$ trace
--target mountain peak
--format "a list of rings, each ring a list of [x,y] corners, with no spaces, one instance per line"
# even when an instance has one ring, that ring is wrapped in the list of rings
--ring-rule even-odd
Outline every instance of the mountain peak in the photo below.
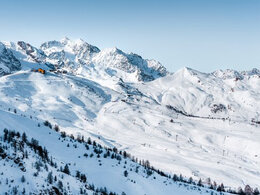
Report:
[[[114,55],[118,54],[125,55],[125,53],[121,50],[116,47],[111,47],[113,48],[107,48],[103,50],[103,52],[111,55],[112,54],[116,54]]]
[[[251,76],[256,75],[260,76],[260,70],[256,68],[251,69],[253,70],[246,71],[242,71],[241,74],[244,75]]]
[[[78,45],[82,45],[86,44],[89,45],[87,42],[80,38],[78,39],[73,40],[67,37],[65,37],[61,39],[60,42],[61,43],[64,45],[69,45],[73,46]]]
[[[0,75],[8,74],[12,72],[13,71],[20,70],[21,66],[21,64],[18,59],[14,56],[11,50],[7,48],[6,47],[3,43],[0,42]]]
[[[2,53],[5,48],[5,46],[1,41],[0,43],[0,53]]]
[[[60,41],[62,44],[66,44],[70,41],[72,41],[67,37],[65,35],[65,37],[60,40]]]
[[[80,39],[76,39],[75,42],[74,40],[75,44],[81,45],[86,43],[83,39],[79,38]]]
[[[180,74],[185,76],[186,75],[197,75],[202,73],[198,71],[189,67],[184,67],[175,72],[175,74]]]
[[[108,68],[112,69],[118,75],[113,75],[119,78],[123,77],[123,80],[127,80],[136,81],[150,81],[167,74],[167,70],[158,61],[154,60],[144,59],[139,55],[132,53],[126,53],[118,48],[116,47],[101,50],[95,46],[89,44],[82,39],[77,39],[73,40],[67,37],[65,37],[60,40],[47,41],[40,46],[40,49],[34,47],[29,44],[22,41],[17,43],[18,48],[12,48],[17,54],[22,52],[22,55],[26,55],[23,60],[44,65],[51,64],[58,69],[64,69],[78,74],[82,74],[82,76],[89,76],[94,73],[92,71],[100,70],[98,74],[105,75],[111,75],[106,72],[102,73],[101,72]]]
[[[212,73],[213,75],[222,79],[232,79],[236,78],[243,79],[243,77],[238,71],[230,69],[225,69],[227,70],[218,69],[220,70],[215,71]]]

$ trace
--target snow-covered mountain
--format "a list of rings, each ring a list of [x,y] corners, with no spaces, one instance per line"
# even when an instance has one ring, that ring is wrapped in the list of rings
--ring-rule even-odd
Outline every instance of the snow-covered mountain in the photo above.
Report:
[[[213,73],[204,73],[188,68],[184,68],[172,74],[156,80],[150,83],[143,88],[142,91],[146,91],[145,93],[154,98],[157,102],[166,106],[170,106],[184,114],[196,117],[226,119],[224,120],[247,121],[249,124],[252,119],[257,120],[259,119],[259,114],[260,104],[256,103],[260,100],[259,85],[259,81],[260,77],[259,70],[255,69],[251,71],[240,73],[236,71],[227,70],[225,71],[220,70]],[[154,90],[156,88],[159,90]]]
[[[70,152],[63,149],[69,140],[57,141],[59,134],[52,131],[42,125],[47,120],[52,124],[57,124],[62,131],[69,135],[89,137],[103,146],[129,152],[132,156],[149,161],[152,166],[171,175],[177,174],[187,178],[192,177],[197,183],[201,177],[203,183],[224,183],[227,189],[231,188],[237,190],[240,185],[243,189],[247,183],[252,187],[260,187],[260,155],[259,150],[260,128],[260,72],[257,68],[250,71],[220,70],[210,73],[204,73],[188,68],[184,68],[174,73],[169,73],[160,63],[153,60],[146,60],[135,54],[128,54],[116,48],[101,50],[81,40],[72,41],[67,38],[58,41],[51,41],[44,43],[38,48],[21,41],[17,43],[7,42],[0,43],[0,69],[7,75],[0,77],[0,108],[1,112],[0,127],[26,133],[29,137],[37,139],[62,166],[66,163],[70,163],[74,174],[77,168],[84,172],[91,181],[99,188],[105,187],[111,192],[131,194],[170,194],[171,190],[176,190],[177,184],[154,173],[157,179],[154,184],[152,178],[137,174],[134,177],[139,179],[127,178],[122,187],[116,186],[108,181],[108,177],[115,178],[110,181],[125,178],[123,174],[124,169],[132,169],[129,161],[125,167],[116,169],[110,168],[119,166],[105,159],[101,159],[110,169],[102,175],[98,172],[99,177],[94,177],[95,173],[99,168],[98,164],[92,169],[83,164],[92,162],[83,160],[81,146]],[[65,181],[72,181],[71,188],[80,188],[85,185],[73,177],[64,175]],[[191,186],[177,188],[182,191],[178,194],[187,194]],[[45,75],[30,70],[40,68],[47,70]],[[38,183],[34,183],[35,190],[42,190],[39,186],[44,183],[42,179]],[[61,176],[60,172],[51,168],[53,175]],[[42,171],[42,178],[47,177],[48,171]],[[37,156],[29,161],[37,161],[38,156],[30,153]],[[69,158],[73,153],[77,159]],[[113,169],[117,173],[110,175]],[[198,193],[197,189],[189,193]],[[79,192],[71,190],[71,194]],[[136,180],[136,185],[131,180]],[[205,189],[199,189],[206,193]],[[73,163],[77,164],[72,168]],[[103,180],[99,178],[104,176]],[[30,190],[29,186],[26,191]]]
[[[8,50],[4,44],[0,42],[0,76],[4,75],[5,74],[11,73],[12,71],[16,71],[21,69],[21,65],[20,63],[9,49]]]

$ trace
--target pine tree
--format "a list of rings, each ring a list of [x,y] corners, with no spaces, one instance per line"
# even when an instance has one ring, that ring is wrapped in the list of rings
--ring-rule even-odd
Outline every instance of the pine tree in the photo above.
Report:
[[[63,172],[69,175],[70,175],[70,173],[69,166],[66,164],[63,170]]]
[[[24,175],[21,177],[21,182],[24,183],[26,181]]]
[[[198,185],[199,186],[204,186],[202,184],[202,180],[200,179],[199,178]]]
[[[248,185],[246,185],[244,191],[246,195],[250,195],[253,194],[253,189]]]
[[[80,178],[80,172],[78,171],[76,171],[76,177],[79,178]]]
[[[126,169],[124,172],[124,176],[127,177],[128,175],[128,173]]]
[[[27,137],[25,133],[25,131],[22,135],[22,141],[26,143],[27,141]]]
[[[56,132],[59,132],[60,130],[59,126],[55,124],[54,129]]]
[[[4,142],[6,142],[8,137],[8,131],[5,127],[4,132]]]
[[[35,165],[36,170],[39,171],[40,171],[40,166],[39,162],[36,162]]]
[[[12,193],[13,195],[17,195],[18,194],[18,190],[17,186],[14,186],[12,189]]]
[[[188,181],[189,184],[193,183],[193,178],[191,176]]]
[[[51,184],[53,183],[53,177],[52,172],[49,172],[47,177],[47,181],[50,185]]]
[[[88,138],[87,142],[90,146],[92,143],[91,138]]]
[[[63,185],[62,181],[59,180],[57,185],[60,190],[62,190],[63,186]]]
[[[25,158],[28,159],[28,151],[26,149],[25,154]]]
[[[127,156],[127,155],[126,151],[123,151],[123,157],[126,158]]]
[[[258,188],[255,188],[253,194],[255,195],[259,195],[260,194]]]
[[[179,179],[177,175],[175,173],[173,176],[173,181],[178,181]]]
[[[225,192],[224,186],[222,182],[221,185],[220,184],[217,188],[217,191],[224,192]]]
[[[206,180],[207,185],[211,186],[211,180],[212,179],[208,178]]]
[[[85,183],[87,180],[87,178],[85,174],[81,174],[80,179],[81,177],[81,181]]]
[[[238,193],[240,195],[244,195],[245,194],[242,188],[240,187],[239,186],[237,194]]]

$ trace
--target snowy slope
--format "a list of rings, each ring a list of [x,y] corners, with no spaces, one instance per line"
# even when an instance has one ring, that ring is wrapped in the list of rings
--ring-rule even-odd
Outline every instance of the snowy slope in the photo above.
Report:
[[[20,62],[22,70],[7,76],[0,77],[0,110],[11,112],[16,108],[17,115],[24,115],[34,122],[47,120],[54,124],[58,124],[60,128],[68,134],[81,135],[95,139],[102,145],[110,147],[116,147],[121,150],[125,150],[140,159],[148,159],[152,166],[171,174],[181,174],[187,178],[191,176],[197,181],[201,178],[205,182],[208,178],[236,190],[240,185],[243,189],[246,183],[253,187],[260,187],[260,154],[258,149],[260,145],[259,117],[260,103],[260,74],[258,69],[240,72],[232,70],[221,70],[211,73],[204,73],[188,68],[184,68],[174,73],[168,73],[165,68],[156,61],[146,60],[135,54],[126,54],[117,48],[101,50],[81,40],[73,41],[64,38],[63,40],[46,42],[38,49],[28,44],[4,42],[7,47]],[[67,71],[66,75],[63,71],[48,72],[44,75],[30,71],[30,69],[39,67],[49,70],[52,66]],[[15,123],[6,127],[7,128],[31,132],[30,126],[17,129]],[[5,123],[1,117],[0,125]],[[118,193],[121,190],[115,188]],[[35,133],[37,139],[41,140]]]
[[[171,179],[160,175],[153,171],[148,174],[146,168],[134,162],[130,159],[112,151],[110,151],[92,143],[78,141],[66,136],[61,136],[61,134],[43,125],[43,121],[39,120],[34,121],[28,117],[10,112],[0,111],[2,122],[0,125],[1,130],[0,145],[0,171],[1,175],[0,180],[0,194],[6,192],[9,194],[34,193],[42,192],[47,195],[55,188],[62,193],[73,194],[88,193],[92,194],[94,189],[103,192],[120,194],[124,192],[131,195],[140,194],[178,194],[176,195],[187,194],[194,195],[204,193],[202,194],[218,193],[211,190],[191,184],[179,182],[175,182]],[[48,152],[40,156],[39,147]],[[69,168],[69,172],[62,171],[66,164]],[[9,129],[15,129],[20,129],[13,132]],[[81,175],[77,178],[77,172]],[[82,175],[86,176],[85,181]],[[34,148],[32,143],[36,143]],[[111,156],[116,155],[116,158]]]
[[[142,159],[149,159],[152,165],[170,173],[182,174],[188,177],[191,176],[197,179],[202,178],[208,178],[235,188],[248,183],[254,186],[258,186],[259,172],[259,150],[259,127],[246,122],[226,120],[188,117],[177,113],[156,101],[133,87],[120,83],[117,92],[85,79],[49,73],[45,76],[37,73],[25,72],[21,72],[0,78],[1,98],[1,108],[8,111],[16,109],[18,114],[24,114],[36,119],[49,120],[54,124],[58,124],[67,133],[79,134],[94,138],[101,137],[100,143],[111,147],[114,146],[127,151]],[[139,89],[149,87],[141,85]]]
[[[260,102],[260,74],[256,72],[253,74],[242,75],[237,72],[231,76],[228,69],[226,74],[223,73],[216,76],[216,72],[212,74],[202,73],[188,68],[184,68],[173,74],[157,80],[146,86],[143,89],[159,103],[165,105],[169,105],[184,113],[194,116],[204,117],[223,118],[238,121],[249,122],[253,119],[258,120],[260,107],[259,100]],[[155,88],[158,90],[150,90]]]

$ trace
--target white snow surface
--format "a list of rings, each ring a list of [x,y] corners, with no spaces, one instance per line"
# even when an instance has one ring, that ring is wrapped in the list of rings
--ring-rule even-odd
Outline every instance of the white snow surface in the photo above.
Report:
[[[260,187],[260,125],[256,123],[260,121],[260,74],[258,69],[240,72],[232,70],[219,70],[213,73],[204,73],[188,68],[184,68],[174,73],[169,73],[159,63],[154,61],[144,60],[135,54],[126,54],[117,48],[100,50],[96,47],[88,44],[82,40],[72,41],[66,38],[60,41],[53,41],[44,43],[39,50],[44,52],[47,57],[42,61],[35,62],[30,56],[22,51],[16,43],[5,43],[22,65],[22,70],[6,76],[0,77],[0,107],[1,113],[0,126],[25,131],[35,136],[44,143],[54,138],[41,139],[42,134],[33,131],[30,125],[24,124],[21,118],[5,113],[10,109],[17,109],[17,115],[32,116],[34,122],[48,120],[54,124],[58,124],[62,130],[69,134],[82,135],[96,139],[100,136],[99,143],[111,147],[115,146],[121,150],[125,150],[138,158],[149,160],[153,166],[169,173],[181,174],[187,177],[205,180],[210,177],[212,181],[226,185],[233,188],[244,187],[247,183],[252,187]],[[49,70],[46,62],[50,63],[63,70],[67,70],[68,74],[48,72],[44,75],[30,71],[31,68],[40,67]],[[52,150],[53,154],[58,155],[64,152]],[[153,187],[147,194],[156,194]],[[166,186],[164,194],[169,194]],[[138,195],[144,191],[136,191]],[[22,128],[17,124],[21,121]],[[96,183],[101,182],[93,178]],[[64,155],[62,158],[69,158]]]
[[[0,194],[8,193],[12,194],[12,187],[16,186],[20,195],[24,187],[26,193],[39,193],[41,189],[46,189],[51,185],[46,182],[48,172],[52,172],[53,177],[57,176],[57,180],[63,181],[63,186],[68,189],[69,194],[80,194],[80,188],[84,189],[83,185],[79,180],[75,178],[76,171],[80,171],[81,174],[86,174],[88,184],[94,184],[96,188],[105,188],[110,191],[120,194],[124,192],[129,195],[144,194],[158,195],[159,194],[175,194],[179,195],[186,194],[191,195],[210,194],[211,190],[191,185],[175,182],[172,180],[154,173],[150,176],[147,176],[142,167],[128,159],[122,159],[120,164],[117,159],[103,158],[104,150],[99,159],[90,144],[87,151],[85,145],[75,141],[73,143],[69,137],[61,138],[60,134],[42,125],[42,121],[38,119],[33,120],[28,116],[16,114],[11,112],[0,110],[0,114],[2,120],[0,124],[1,131],[1,136],[3,136],[3,128],[16,129],[21,134],[25,132],[29,141],[32,137],[39,141],[39,145],[47,149],[49,157],[52,157],[53,162],[57,163],[57,167],[64,167],[65,164],[69,164],[70,175],[64,174],[47,163],[48,171],[42,166],[38,172],[38,176],[32,176],[37,171],[34,167],[35,162],[41,160],[35,153],[26,146],[23,149],[28,151],[28,158],[22,161],[26,171],[20,170],[20,165],[15,164],[12,158],[0,160],[0,173],[2,173],[0,179]],[[9,148],[8,152],[11,158],[15,151]],[[4,146],[8,144],[1,137],[0,142]],[[21,176],[25,176],[25,182],[21,183]],[[87,194],[94,194],[92,190],[87,190]],[[128,173],[128,177],[123,176],[126,169]],[[8,179],[9,185],[6,185],[6,179]],[[90,158],[91,153],[95,155]],[[88,153],[88,157],[83,156]],[[40,122],[41,126],[37,126]],[[71,145],[68,148],[67,144]],[[54,186],[57,186],[54,181]]]

